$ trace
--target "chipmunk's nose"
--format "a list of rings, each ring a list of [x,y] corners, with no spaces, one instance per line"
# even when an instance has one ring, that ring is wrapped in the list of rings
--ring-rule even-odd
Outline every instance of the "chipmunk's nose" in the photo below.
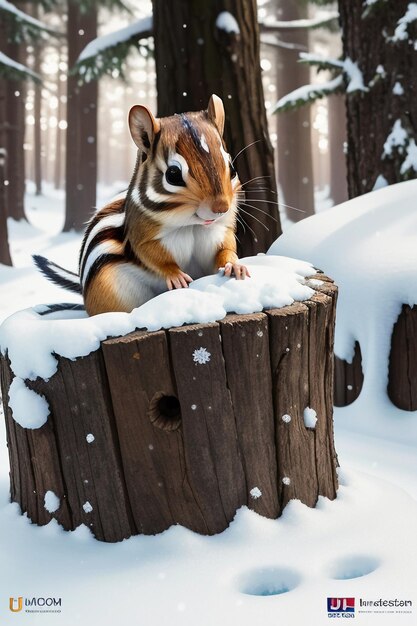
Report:
[[[227,201],[223,198],[216,198],[213,202],[211,206],[211,209],[213,213],[218,214],[223,214],[227,212],[229,208],[229,205]]]

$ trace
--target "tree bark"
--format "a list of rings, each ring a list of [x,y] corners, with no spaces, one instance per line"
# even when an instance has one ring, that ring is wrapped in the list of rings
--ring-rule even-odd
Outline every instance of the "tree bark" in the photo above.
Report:
[[[336,205],[348,200],[346,155],[344,149],[347,137],[346,134],[346,115],[345,98],[339,94],[328,97],[328,117],[329,139],[330,179],[330,196]]]
[[[314,214],[314,186],[311,133],[311,108],[309,104],[295,110],[277,114],[278,172],[278,179],[282,196],[282,202],[286,204],[285,211],[289,219],[294,222]],[[277,52],[277,92],[279,98],[310,82],[310,67],[298,63],[300,49],[289,49],[278,47]],[[277,17],[281,20],[293,20],[304,19],[308,17],[308,6],[297,1],[289,0],[277,0]],[[309,37],[308,31],[300,29],[289,33],[281,32],[279,36],[280,40],[296,45],[302,50],[308,51]]]
[[[172,3],[161,0],[153,0],[155,55],[157,75],[158,115],[165,116],[185,111],[206,109],[210,97],[214,92],[223,99],[226,113],[225,140],[230,154],[234,156],[251,143],[256,142],[237,157],[235,164],[242,184],[252,180],[249,186],[257,192],[248,193],[247,202],[253,206],[243,208],[252,215],[241,214],[248,223],[246,231],[239,226],[237,234],[240,241],[239,255],[250,255],[265,251],[281,232],[278,209],[275,203],[277,199],[273,151],[268,132],[260,70],[259,41],[256,1],[220,0],[182,0]],[[215,26],[217,17],[223,11],[230,12],[237,22],[240,33],[228,32]]]
[[[7,81],[5,91],[6,95],[5,112],[5,118],[3,124],[4,134],[4,144],[8,152],[7,167],[8,182],[7,189],[7,201],[8,215],[16,220],[26,219],[24,211],[25,176],[24,139],[25,133],[25,114],[24,101],[25,81]],[[20,63],[25,63],[23,44],[7,43],[5,53],[10,57]]]
[[[384,144],[396,121],[400,120],[410,139],[417,139],[417,83],[415,79],[417,72],[417,56],[414,46],[417,24],[411,24],[408,28],[410,35],[396,42],[390,41],[399,20],[406,12],[410,0],[398,0],[394,2],[378,2],[369,12],[368,16],[364,16],[364,4],[362,0],[339,0],[340,19],[343,31],[344,56],[349,58],[357,64],[363,75],[363,81],[368,91],[357,91],[347,95],[348,150],[347,159],[349,196],[354,197],[372,190],[379,175],[383,175],[389,184],[416,177],[417,171],[401,172],[401,167],[405,157],[404,151],[394,149],[391,157],[382,158]],[[404,93],[396,94],[394,88],[398,82],[401,86]],[[381,73],[376,80],[378,66]]]
[[[6,175],[7,154],[4,148],[0,144],[0,225],[0,264],[12,266],[8,237],[7,220],[6,188],[4,184]],[[0,113],[2,108],[2,93],[0,88]]]
[[[92,81],[80,86],[77,77],[69,75],[67,87],[67,117],[66,152],[66,214],[64,232],[73,229],[79,231],[83,229],[96,204],[97,162],[97,113],[98,85],[97,81]],[[84,46],[97,36],[97,6],[84,12],[80,7],[79,3],[74,0],[70,0],[68,6],[68,22],[67,26],[68,44],[68,68],[72,68]]]

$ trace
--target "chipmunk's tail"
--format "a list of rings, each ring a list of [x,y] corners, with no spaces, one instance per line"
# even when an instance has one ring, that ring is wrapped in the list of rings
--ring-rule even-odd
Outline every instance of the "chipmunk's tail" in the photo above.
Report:
[[[46,258],[39,255],[33,255],[34,262],[37,267],[47,279],[59,286],[75,293],[81,294],[82,292],[79,276],[72,272],[65,269]]]

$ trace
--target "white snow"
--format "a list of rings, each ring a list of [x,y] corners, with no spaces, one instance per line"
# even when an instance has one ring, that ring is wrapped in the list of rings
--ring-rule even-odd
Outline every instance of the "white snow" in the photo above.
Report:
[[[130,313],[108,313],[91,317],[74,319],[73,313],[63,314],[61,319],[50,319],[46,316],[41,316],[34,308],[16,312],[0,326],[0,348],[4,354],[7,350],[13,372],[24,379],[34,379],[38,376],[48,380],[55,372],[57,367],[57,354],[73,360],[78,356],[85,356],[99,347],[101,341],[107,337],[124,335],[138,328],[157,330],[190,323],[202,323],[215,321],[224,318],[227,312],[250,313],[261,311],[266,308],[278,308],[294,302],[309,299],[315,291],[306,284],[305,278],[315,273],[313,265],[299,260],[276,256],[259,255],[241,260],[249,268],[252,278],[242,281],[225,277],[222,272],[194,281],[189,288],[163,293]],[[27,345],[31,345],[31,350],[27,352]]]
[[[211,353],[207,351],[207,349],[203,347],[199,347],[201,348],[195,350],[193,353],[193,361],[198,364],[205,364],[209,362],[210,361]]]
[[[29,68],[15,61],[0,51],[0,64],[6,65],[13,69],[23,73],[29,75],[34,78],[41,80],[41,77]]]
[[[378,189],[380,189],[389,185],[389,184],[386,178],[381,174],[377,176],[377,178],[374,185],[373,190],[374,191]]]
[[[296,103],[299,101],[303,101],[307,102],[310,100],[315,98],[321,94],[333,93],[343,85],[343,76],[340,75],[335,78],[324,82],[312,84],[304,85],[300,87],[279,99],[275,106],[271,109],[272,113],[276,112],[290,104]]]
[[[304,423],[307,429],[308,428],[314,429],[316,425],[317,419],[317,414],[315,410],[310,407],[306,407],[303,413]]]
[[[344,71],[348,77],[347,93],[352,93],[356,91],[361,91],[368,92],[368,87],[364,86],[363,75],[357,63],[353,61],[348,57],[344,60],[343,67]]]
[[[289,414],[285,414],[282,416],[282,420],[286,423],[289,423],[291,420],[292,419],[290,415]]]
[[[339,18],[339,13],[336,11],[322,11],[318,10],[314,17],[315,18],[291,20],[274,20],[273,18],[267,17],[263,23],[259,25],[269,30],[279,30],[279,31],[317,28]]]
[[[335,343],[336,355],[350,362],[353,358],[355,339],[360,343],[365,377],[362,391],[355,403],[337,411],[338,419],[361,433],[382,433],[393,440],[417,444],[417,421],[415,413],[402,411],[393,406],[387,397],[388,361],[393,326],[397,319],[403,303],[412,305],[417,302],[417,213],[414,208],[417,191],[417,181],[409,181],[380,189],[354,199],[292,226],[273,245],[269,252],[276,254],[301,255],[301,250],[305,258],[328,273],[339,286],[339,296]]]
[[[88,501],[86,501],[83,505],[83,511],[84,509],[85,513],[89,513],[93,511],[93,508],[90,502]]]
[[[285,476],[285,477],[282,478],[282,483],[287,486],[291,484],[291,482],[290,478]]]
[[[412,23],[417,20],[417,3],[410,3],[407,8],[406,13],[398,20],[396,29],[392,38],[392,42],[405,40],[409,37],[408,30],[408,26]]]
[[[394,85],[393,90],[393,94],[396,95],[403,95],[404,93],[404,89],[400,82],[398,80]]]
[[[230,12],[226,11],[221,11],[223,12],[219,13],[216,19],[216,26],[218,29],[226,31],[227,33],[231,33],[240,34],[240,29],[238,23],[236,19]]]
[[[397,119],[394,124],[393,127],[384,144],[383,152],[383,156],[391,156],[394,148],[404,148],[405,145],[408,139],[408,135],[407,131],[403,128],[401,120]]]
[[[87,443],[91,443],[94,442],[95,438],[93,434],[89,433],[91,434],[87,434],[86,439]]]
[[[56,512],[59,508],[61,503],[59,498],[52,490],[48,490],[45,494],[44,499],[44,506],[47,511],[51,513],[52,513]]]
[[[101,52],[118,44],[127,41],[136,35],[138,39],[146,35],[153,30],[153,18],[151,15],[140,19],[119,30],[101,36],[91,41],[82,51],[77,59],[77,63],[96,56]]]
[[[255,487],[250,490],[250,494],[253,499],[257,499],[261,497],[262,496],[262,492],[261,491],[258,487]]]
[[[405,149],[406,157],[401,166],[400,170],[401,174],[405,174],[410,170],[414,170],[414,172],[417,172],[417,147],[414,139],[412,138],[409,143]]]
[[[224,624],[276,626],[279,622],[289,626],[328,623],[326,597],[353,597],[367,599],[399,597],[413,600],[413,614],[384,615],[356,613],[357,622],[365,625],[416,626],[417,537],[417,458],[414,431],[415,414],[407,414],[388,404],[382,384],[366,391],[369,400],[364,403],[362,394],[352,406],[336,410],[335,435],[340,464],[339,478],[341,485],[335,502],[320,497],[315,510],[292,500],[279,520],[266,519],[243,507],[237,513],[229,529],[217,536],[203,537],[176,525],[158,536],[138,536],[114,545],[97,542],[85,525],[67,534],[55,521],[38,528],[9,501],[8,458],[3,414],[0,406],[0,584],[5,596],[62,596],[62,612],[52,623],[67,626],[98,623],[107,626],[117,623],[186,626]],[[361,323],[364,339],[376,320],[375,328],[364,347],[367,354],[367,377],[376,363],[369,351],[385,333],[386,320],[390,324],[392,302],[403,299],[402,289],[408,279],[413,290],[412,268],[416,266],[412,248],[416,230],[411,209],[417,190],[416,182],[387,188],[325,212],[313,218],[295,247],[297,225],[292,227],[296,254],[318,259],[325,272],[336,277],[341,287],[338,310],[341,337],[348,331],[351,342],[353,330]],[[31,264],[30,253],[39,251],[72,269],[81,238],[73,233],[58,235],[63,216],[63,199],[48,188],[46,197],[28,196],[29,224],[10,222],[14,268],[0,267],[1,288],[6,288],[8,297],[0,299],[0,315],[2,319],[15,310],[32,306],[34,302],[61,302],[64,293],[41,277]],[[364,282],[381,304],[381,295],[391,311],[375,319],[375,306],[370,307],[368,324],[357,320],[366,308],[354,309],[367,292]],[[388,268],[391,255],[399,249],[406,263],[391,257],[393,268],[385,275],[376,266],[375,252]],[[330,230],[336,232],[332,250],[329,242]],[[24,616],[39,624],[44,616]],[[383,237],[380,248],[375,250],[375,238]],[[390,219],[393,239],[388,237]],[[367,242],[372,248],[365,258]]]
[[[10,385],[9,394],[9,405],[12,411],[12,417],[18,424],[24,428],[33,429],[39,428],[45,424],[50,413],[48,404],[45,398],[27,387],[21,378],[15,377]]]
[[[0,0],[0,11],[5,11],[11,13],[20,21],[28,24],[42,30],[49,30],[49,28],[43,23],[17,8],[17,7],[7,0]]]

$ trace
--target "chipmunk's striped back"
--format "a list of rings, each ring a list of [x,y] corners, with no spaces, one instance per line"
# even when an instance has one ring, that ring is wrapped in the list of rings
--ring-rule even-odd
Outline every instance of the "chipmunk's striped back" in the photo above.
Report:
[[[124,209],[125,203],[125,197],[114,200],[96,213],[88,223],[83,239],[80,251],[79,262],[79,275],[83,293],[87,290],[92,277],[106,264],[111,263],[123,262],[126,260],[125,255],[125,213]]]

